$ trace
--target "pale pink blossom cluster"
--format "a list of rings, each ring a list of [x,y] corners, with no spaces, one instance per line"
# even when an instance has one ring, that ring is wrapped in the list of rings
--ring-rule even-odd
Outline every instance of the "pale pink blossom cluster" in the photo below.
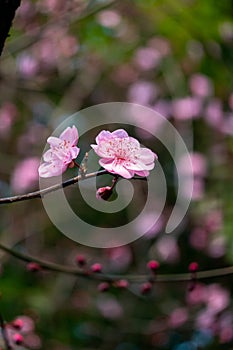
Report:
[[[148,148],[142,148],[139,142],[134,138],[129,136],[127,132],[123,129],[119,129],[112,132],[104,130],[100,132],[96,139],[96,144],[90,145],[94,150],[101,158],[98,163],[109,172],[115,174],[117,174],[125,178],[131,178],[135,175],[144,176],[149,176],[149,171],[153,169],[155,164],[154,163],[157,159],[157,155]]]
[[[135,175],[146,177],[149,175],[149,171],[153,169],[158,156],[149,149],[141,147],[139,141],[132,137],[130,137],[126,131],[122,129],[119,129],[112,132],[104,130],[100,132],[96,138],[96,144],[92,144],[91,146],[98,156],[100,156],[99,164],[109,172],[127,178],[131,178]],[[66,128],[64,132],[58,137],[49,137],[47,140],[51,148],[42,156],[44,161],[39,168],[39,175],[42,177],[50,177],[60,175],[70,166],[74,164],[73,160],[78,156],[80,150],[77,146],[78,140],[78,129],[74,126]]]
[[[50,149],[46,151],[43,157],[44,162],[39,166],[39,175],[42,177],[49,177],[61,175],[67,168],[72,163],[73,159],[76,159],[78,155],[80,150],[77,146],[78,140],[78,131],[76,127],[72,125],[72,128],[68,127],[61,133],[59,137],[49,137],[47,141],[50,145]]]

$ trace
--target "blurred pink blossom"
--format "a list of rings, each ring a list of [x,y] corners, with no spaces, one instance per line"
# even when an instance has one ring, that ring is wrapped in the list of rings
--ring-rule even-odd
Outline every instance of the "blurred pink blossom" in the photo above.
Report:
[[[17,110],[15,105],[10,102],[5,102],[0,109],[0,136],[5,138],[10,131],[13,124],[17,116]]]
[[[233,133],[233,113],[228,113],[230,114],[225,114],[225,120],[224,118],[223,123],[221,127],[221,131],[225,134],[227,135],[231,135],[232,137]]]
[[[132,260],[132,254],[131,249],[127,246],[121,246],[115,248],[107,249],[106,253],[109,259],[108,264],[111,270],[118,271],[118,272],[128,267]]]
[[[133,103],[137,103],[143,105],[150,105],[151,102],[156,98],[158,94],[158,90],[157,86],[153,83],[148,81],[139,80],[130,86],[128,92],[128,101]]]
[[[72,160],[78,156],[80,149],[76,146],[78,142],[78,131],[76,127],[72,125],[72,128],[68,127],[63,131],[59,137],[49,137],[47,141],[50,145],[50,149],[44,153],[43,157],[44,161],[40,166],[38,170],[41,177],[49,177],[61,175],[67,168],[71,164]]]
[[[40,163],[40,162],[39,158],[35,157],[30,157],[23,160],[17,164],[13,172],[11,179],[11,184],[13,191],[17,193],[21,193],[25,192],[25,191],[33,188],[38,182],[38,170],[37,170]]]
[[[205,177],[207,173],[207,162],[205,157],[203,154],[196,152],[190,152],[189,155],[185,155],[180,158],[177,166],[179,171],[186,175],[193,173],[194,176],[203,177]],[[191,160],[192,168],[187,167],[188,161],[189,158]]]
[[[172,237],[164,236],[157,241],[156,249],[158,254],[160,258],[160,260],[162,260],[168,263],[173,263],[180,259],[179,258],[180,254],[178,245],[177,244],[176,239]]]
[[[21,54],[17,59],[17,64],[19,72],[25,77],[23,78],[28,78],[32,77],[37,73],[38,69],[38,61],[31,55]]]
[[[114,28],[118,26],[120,24],[121,20],[121,16],[117,11],[109,10],[105,10],[98,13],[97,18],[98,21],[102,26],[110,28]]]
[[[161,36],[157,36],[152,38],[148,41],[148,46],[152,48],[155,48],[159,53],[161,58],[162,58],[168,55],[171,51],[171,47],[169,42],[167,38]]]
[[[204,117],[207,123],[211,126],[218,129],[221,129],[223,121],[223,116],[222,103],[219,99],[215,98],[210,101],[209,102],[206,108],[204,115]]]
[[[159,63],[161,59],[161,54],[154,48],[150,47],[146,47],[144,48],[140,48],[136,51],[134,59],[134,61],[139,69],[144,70],[149,70],[155,68]]]
[[[194,289],[192,291],[188,291],[186,298],[188,303],[192,305],[199,305],[205,302],[206,300],[206,287],[205,285],[198,282],[197,282]]]
[[[189,83],[191,91],[193,94],[203,98],[212,95],[213,91],[213,85],[211,81],[207,76],[200,74],[195,74],[191,76]]]
[[[169,317],[168,323],[170,327],[175,328],[182,326],[188,319],[188,314],[187,309],[183,307],[179,307],[172,311]]]
[[[98,298],[97,303],[97,307],[103,316],[108,319],[116,320],[122,317],[124,313],[121,304],[113,297],[106,296],[100,295],[102,296]]]
[[[229,291],[220,286],[220,285],[216,283],[208,286],[207,287],[206,300],[208,311],[215,314],[223,310],[229,305],[230,301],[230,296]]]
[[[229,105],[232,111],[233,111],[233,94],[232,92],[229,98]]]
[[[172,113],[175,119],[180,120],[186,120],[198,118],[200,114],[202,107],[202,101],[199,99],[201,98],[188,96],[183,98],[174,99],[172,103]]]
[[[96,138],[96,145],[90,145],[94,150],[101,158],[99,162],[101,166],[111,173],[120,175],[125,178],[132,178],[135,174],[141,176],[149,176],[149,171],[153,169],[155,164],[154,163],[157,158],[156,154],[147,148],[141,148],[139,142],[135,138],[129,137],[126,131],[122,129],[118,129],[113,132],[106,131],[104,130],[100,132]]]
[[[205,309],[200,311],[196,319],[196,324],[197,328],[202,329],[211,329],[214,327],[215,321],[215,314],[213,314],[209,309]]]
[[[212,239],[211,240],[208,247],[208,255],[214,258],[219,258],[224,256],[226,252],[226,241],[224,237],[219,235],[220,236],[215,237]]]
[[[190,243],[195,249],[202,250],[206,248],[208,241],[208,235],[205,229],[201,227],[197,227],[192,230],[189,238],[190,242]]]

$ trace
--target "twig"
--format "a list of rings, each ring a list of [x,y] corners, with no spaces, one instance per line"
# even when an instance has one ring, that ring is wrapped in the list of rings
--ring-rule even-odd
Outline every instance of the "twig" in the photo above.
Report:
[[[29,193],[21,195],[12,196],[10,197],[0,198],[0,204],[4,204],[16,202],[33,199],[36,198],[41,198],[46,195],[50,193],[69,186],[81,181],[95,177],[109,173],[105,170],[99,170],[101,171],[94,172],[87,174],[84,175],[86,176],[80,175],[72,178],[60,184],[57,184],[44,189]]]
[[[132,275],[130,274],[126,275],[122,275],[99,273],[93,273],[72,267],[44,261],[44,260],[34,257],[28,255],[15,250],[8,247],[0,243],[0,249],[20,260],[26,262],[33,262],[37,263],[44,269],[51,271],[73,275],[85,278],[97,280],[101,280],[111,282],[117,281],[121,279],[125,279],[130,282],[134,282],[139,283],[149,280],[153,282],[181,282],[190,281],[191,277],[190,273],[168,274],[157,274],[154,277],[149,274]],[[228,267],[221,268],[210,270],[200,271],[196,273],[197,278],[198,280],[224,276],[233,275],[233,265]]]
[[[60,184],[56,184],[47,188],[33,192],[28,193],[21,195],[12,196],[8,197],[0,198],[0,204],[7,204],[22,201],[28,200],[36,198],[41,198],[50,193],[58,190],[62,188],[65,188],[81,181],[107,174],[114,176],[114,175],[110,173],[106,170],[101,170],[87,174],[86,175],[85,170],[81,173],[82,174],[65,181]],[[147,179],[144,177],[134,177],[133,180],[141,180],[145,181]]]

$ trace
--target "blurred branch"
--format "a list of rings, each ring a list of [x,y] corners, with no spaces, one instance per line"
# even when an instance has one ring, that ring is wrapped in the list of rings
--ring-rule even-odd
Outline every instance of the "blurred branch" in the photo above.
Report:
[[[56,16],[56,18],[49,21],[44,25],[41,25],[34,29],[34,31],[31,35],[28,33],[20,37],[21,38],[16,40],[22,42],[22,45],[19,45],[14,42],[11,43],[12,49],[9,46],[9,50],[11,54],[16,54],[21,51],[26,49],[38,42],[43,36],[45,29],[52,25],[56,25],[61,21],[65,23],[69,22],[69,23],[82,21],[111,6],[119,0],[110,0],[102,3],[96,6],[90,6],[97,2],[90,2],[84,10],[84,11],[80,13],[77,18],[75,11],[75,8],[71,8],[68,13],[64,12],[61,16]]]
[[[10,344],[9,343],[7,335],[5,329],[5,323],[2,315],[0,312],[0,325],[2,336],[5,346],[6,350],[10,350],[11,348]]]
[[[9,36],[9,31],[12,24],[12,22],[15,16],[15,13],[17,9],[20,5],[20,0],[1,0],[0,3],[0,55],[2,53],[6,38]]]
[[[191,281],[192,277],[190,273],[168,274],[159,274],[153,275],[149,274],[131,275],[122,275],[99,273],[94,273],[90,271],[78,269],[70,266],[66,266],[44,261],[35,257],[30,256],[10,248],[0,243],[0,249],[20,260],[28,263],[33,262],[37,263],[42,268],[50,271],[68,274],[90,279],[112,282],[118,281],[122,279],[129,281],[127,282],[141,283],[146,281],[155,282],[180,282]],[[226,267],[210,270],[201,271],[196,273],[197,280],[224,276],[233,275],[233,266]]]

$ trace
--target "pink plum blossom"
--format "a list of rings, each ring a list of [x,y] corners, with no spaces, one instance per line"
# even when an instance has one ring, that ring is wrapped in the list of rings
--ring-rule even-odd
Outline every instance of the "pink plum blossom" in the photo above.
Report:
[[[76,127],[72,125],[72,128],[68,127],[63,131],[59,137],[49,137],[47,141],[50,145],[50,149],[46,151],[43,157],[44,163],[41,164],[39,168],[39,175],[42,177],[49,177],[61,175],[78,155],[80,150],[77,146],[78,138],[78,132]]]
[[[104,130],[100,132],[96,138],[96,145],[90,145],[94,150],[101,158],[98,163],[109,172],[115,174],[117,174],[125,178],[132,178],[135,174],[141,176],[149,176],[149,170],[153,169],[155,164],[154,163],[157,159],[157,155],[148,148],[141,148],[139,142],[134,138],[129,136],[126,131],[122,129],[118,129],[113,132],[106,131]]]

